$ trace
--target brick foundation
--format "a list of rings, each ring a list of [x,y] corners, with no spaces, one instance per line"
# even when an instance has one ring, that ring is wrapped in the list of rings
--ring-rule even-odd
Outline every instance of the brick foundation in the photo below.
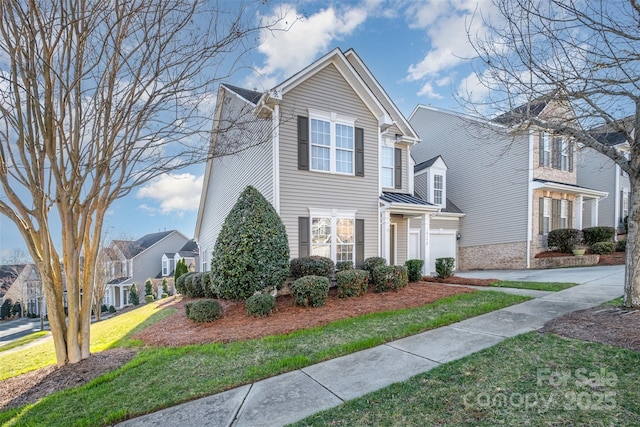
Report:
[[[526,242],[515,242],[500,244],[475,246],[469,247],[460,247],[458,251],[458,269],[462,270],[485,269],[526,269]]]

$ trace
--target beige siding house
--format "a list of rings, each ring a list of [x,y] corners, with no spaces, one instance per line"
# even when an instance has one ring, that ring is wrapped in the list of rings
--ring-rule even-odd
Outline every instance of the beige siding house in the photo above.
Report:
[[[218,234],[225,219],[241,191],[248,185],[256,187],[274,207],[285,224],[292,258],[311,255],[327,256],[336,261],[352,261],[357,266],[367,257],[382,256],[392,264],[401,264],[412,257],[428,260],[430,216],[440,211],[441,207],[414,196],[412,147],[419,141],[416,133],[353,50],[335,49],[267,92],[261,93],[225,84],[220,87],[214,125],[214,148],[242,142],[249,147],[238,154],[214,158],[208,162],[195,232],[200,251],[203,271],[208,269]],[[234,121],[250,112],[253,116],[252,125],[241,119],[245,133],[239,129],[231,136],[226,132]]]
[[[447,166],[446,196],[466,215],[460,224],[460,237],[458,243],[458,265],[459,269],[532,268],[536,254],[547,249],[546,238],[549,231],[560,228],[582,228],[598,224],[597,215],[599,202],[607,197],[607,192],[578,185],[576,170],[577,152],[571,139],[559,134],[552,134],[534,129],[519,130],[508,126],[504,121],[489,122],[419,104],[408,119],[423,141],[411,150],[417,164],[441,155]],[[560,106],[553,100],[541,101],[532,106],[537,109],[538,117],[544,119],[547,109],[557,114]]]

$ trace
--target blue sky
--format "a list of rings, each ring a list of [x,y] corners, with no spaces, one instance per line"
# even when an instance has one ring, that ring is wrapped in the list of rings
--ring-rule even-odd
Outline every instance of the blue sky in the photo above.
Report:
[[[471,16],[480,9],[484,15],[490,12],[490,0],[406,0],[328,1],[273,2],[263,7],[254,19],[267,19],[271,16],[286,15],[279,25],[290,28],[285,32],[271,32],[262,34],[258,45],[248,58],[252,69],[236,74],[228,83],[252,89],[267,90],[334,48],[355,49],[399,108],[407,117],[418,103],[454,110],[462,110],[452,95],[463,88],[472,92],[472,99],[482,99],[485,92],[477,82],[469,60],[474,53],[467,39],[467,28],[471,23],[473,33],[482,33],[481,21],[477,16],[472,22]],[[105,232],[109,239],[125,236],[136,238],[148,233],[176,228],[188,237],[193,236],[205,165],[197,165],[169,176],[160,177],[112,204],[106,220]],[[17,230],[7,218],[0,216],[0,260],[16,248],[24,248],[24,244]]]

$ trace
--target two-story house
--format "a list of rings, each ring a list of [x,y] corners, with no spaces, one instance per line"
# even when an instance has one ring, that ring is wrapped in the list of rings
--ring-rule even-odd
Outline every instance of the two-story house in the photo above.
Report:
[[[162,269],[160,275],[155,277],[158,279],[166,278],[168,280],[172,279],[175,271],[175,266],[180,260],[184,259],[189,271],[198,271],[198,259],[199,255],[197,243],[193,239],[188,241],[185,245],[175,252],[170,252],[163,254],[161,259]]]
[[[608,157],[589,147],[582,147],[579,152],[577,166],[577,181],[579,185],[607,192],[609,196],[599,202],[597,214],[597,223],[601,226],[610,226],[618,229],[619,233],[624,233],[624,221],[628,214],[630,186],[628,174],[621,169],[617,164]],[[628,157],[630,148],[626,136],[622,132],[603,126],[592,131],[592,135],[601,143],[615,148]],[[627,132],[632,133],[632,118],[621,120],[622,126],[628,127]],[[586,211],[584,215],[585,222],[590,222],[592,217],[592,211]]]
[[[412,149],[412,154],[419,164],[440,155],[447,161],[447,197],[464,212],[465,216],[460,225],[460,239],[458,243],[458,266],[462,269],[531,268],[537,253],[546,250],[546,236],[549,231],[560,228],[581,228],[597,224],[598,202],[607,196],[607,192],[578,185],[576,173],[576,150],[572,140],[562,135],[549,133],[532,127],[522,130],[510,127],[506,120],[488,121],[419,104],[411,114],[409,121],[423,141]],[[572,114],[570,109],[553,99],[544,99],[530,106],[542,120],[548,110],[557,115],[560,108],[566,108],[566,114]]]
[[[149,278],[162,277],[162,258],[167,253],[175,253],[189,243],[190,239],[185,236],[177,230],[166,231],[148,234],[134,241],[124,240],[113,240],[106,250],[108,260],[107,270],[108,276],[112,278],[108,283],[103,303],[108,306],[112,305],[116,308],[121,308],[128,305],[129,293],[132,284],[136,282],[140,298],[144,296],[144,283]]]
[[[11,300],[13,304],[20,303],[23,312],[38,315],[42,312],[46,315],[46,303],[42,289],[42,285],[39,272],[34,264],[18,264],[16,265],[4,265],[0,266],[0,306],[7,300]]]
[[[226,216],[247,184],[256,187],[274,207],[286,227],[292,258],[311,255],[327,256],[336,261],[352,261],[359,266],[366,257],[382,256],[392,264],[401,264],[410,258],[422,258],[428,262],[430,215],[440,211],[442,207],[414,196],[412,148],[418,141],[417,134],[355,52],[335,49],[265,93],[261,93],[225,84],[220,87],[214,120],[213,150],[234,142],[232,138],[245,138],[251,147],[235,155],[214,158],[208,162],[195,232],[204,269],[208,269],[217,237]],[[232,127],[240,114],[251,113],[254,132],[243,135],[239,128],[234,132],[219,132]]]

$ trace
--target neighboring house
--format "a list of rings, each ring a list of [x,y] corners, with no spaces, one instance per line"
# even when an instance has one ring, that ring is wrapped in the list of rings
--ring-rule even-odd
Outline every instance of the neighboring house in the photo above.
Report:
[[[116,308],[121,308],[128,305],[129,293],[132,284],[136,283],[141,300],[144,295],[144,283],[149,278],[162,277],[162,260],[164,255],[168,253],[175,253],[189,243],[189,239],[181,233],[175,230],[161,232],[148,234],[135,241],[115,240],[105,250],[109,259],[107,269],[109,277],[114,278],[109,281],[103,303],[108,306],[112,305]]]
[[[176,263],[182,259],[184,259],[190,271],[198,271],[198,261],[199,255],[197,243],[193,239],[188,241],[185,245],[176,252],[169,252],[162,255],[161,262],[162,267],[161,272],[156,278],[158,279],[167,278],[168,280],[173,278]]]
[[[590,210],[584,212],[584,219],[589,224],[592,218],[597,214],[597,225],[616,227],[620,233],[625,233],[624,220],[628,214],[630,186],[628,174],[621,169],[613,160],[593,149],[583,146],[578,153],[577,181],[579,185],[607,192],[609,196],[600,202],[595,213]],[[620,132],[608,132],[605,128],[593,129],[593,135],[599,142],[615,148],[628,157],[630,148],[625,135]]]
[[[460,269],[531,268],[536,253],[546,250],[546,237],[549,231],[560,228],[581,228],[597,224],[597,208],[599,201],[607,196],[607,192],[578,185],[576,173],[576,152],[573,141],[568,138],[532,128],[522,130],[508,127],[508,114],[491,122],[419,104],[408,119],[423,141],[411,150],[418,164],[440,156],[447,161],[446,196],[466,214],[460,225],[460,238],[458,242],[458,265]],[[571,110],[554,99],[534,102],[531,108],[543,120],[548,110],[558,115],[558,110],[564,108],[564,114],[572,114]],[[593,216],[585,216],[582,212],[593,212]]]
[[[292,258],[311,255],[327,256],[336,261],[352,261],[359,266],[367,257],[382,256],[391,264],[403,264],[409,257],[426,260],[425,272],[429,266],[431,215],[440,212],[443,207],[414,196],[412,147],[419,141],[417,134],[354,51],[335,49],[267,92],[261,93],[224,84],[220,87],[214,120],[214,150],[240,139],[257,143],[236,155],[214,158],[208,162],[195,232],[200,251],[202,269],[207,270],[218,234],[226,217],[243,189],[248,185],[256,187],[278,212],[286,228]],[[253,118],[252,132],[244,135],[239,130],[231,135],[217,131],[231,127],[237,118],[249,112]]]
[[[41,309],[46,316],[46,305],[41,287],[40,275],[34,264],[21,264],[19,265],[6,265],[0,266],[0,306],[6,299],[11,299],[13,304],[19,302],[24,312],[40,315]]]

